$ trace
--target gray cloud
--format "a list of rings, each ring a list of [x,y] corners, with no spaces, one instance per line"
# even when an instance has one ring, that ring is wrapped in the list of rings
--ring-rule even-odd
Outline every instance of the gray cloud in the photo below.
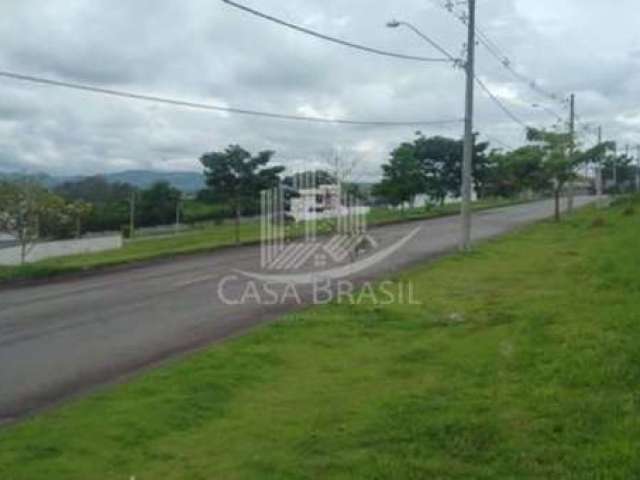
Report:
[[[22,0],[3,4],[3,17],[11,20],[0,24],[0,65],[2,69],[142,93],[283,113],[391,120],[461,118],[463,105],[463,73],[441,65],[428,65],[368,55],[297,33],[249,16],[215,0],[169,1]],[[397,143],[412,137],[415,127],[367,128],[286,122],[190,110],[105,97],[0,79],[0,169],[24,169],[63,173],[93,173],[127,168],[200,169],[197,159],[204,152],[238,142],[253,150],[274,149],[280,162],[289,166],[320,162],[328,150],[339,149],[344,157],[361,158],[362,176],[374,179],[389,150]],[[635,24],[635,1],[620,0],[615,7],[591,0],[509,0],[479,2],[479,21],[483,29],[514,61],[517,69],[548,89],[560,93],[577,92],[580,118],[605,124],[605,131],[623,141],[638,142],[640,109],[635,106],[639,85],[640,42]],[[464,41],[464,26],[437,5],[440,0],[408,0],[391,4],[340,0],[287,2],[246,0],[248,4],[317,30],[376,47],[419,55],[437,54],[409,31],[383,27],[393,17],[413,22],[458,55]],[[551,116],[529,106],[546,100],[512,77],[481,45],[478,52],[478,73],[518,116],[535,126],[551,125]],[[482,92],[478,92],[476,124],[479,130],[516,146],[524,141],[522,128],[510,121]],[[461,135],[462,125],[420,128],[427,134]],[[554,108],[566,116],[559,104]]]

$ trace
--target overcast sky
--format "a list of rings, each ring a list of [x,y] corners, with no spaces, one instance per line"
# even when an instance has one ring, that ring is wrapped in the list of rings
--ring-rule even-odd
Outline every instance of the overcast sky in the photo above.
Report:
[[[292,114],[368,120],[460,119],[463,114],[463,73],[441,64],[427,64],[371,55],[326,42],[258,19],[215,0],[5,0],[0,8],[0,69],[72,82],[226,106]],[[358,160],[360,178],[373,179],[394,144],[413,138],[415,127],[368,128],[279,121],[178,108],[24,83],[0,77],[0,170],[40,171],[55,174],[89,174],[129,169],[200,170],[199,155],[236,142],[251,150],[273,149],[279,162],[296,169],[321,162],[335,149],[348,161]],[[640,143],[640,44],[637,0],[478,0],[478,27],[511,57],[516,70],[534,79],[545,89],[560,94],[577,93],[577,112],[583,122],[603,123],[606,137],[624,143]],[[369,0],[240,0],[249,6],[325,33],[383,49],[424,56],[439,55],[409,30],[384,28],[391,18],[410,21],[459,56],[465,37],[465,27],[434,0],[399,0],[386,2]],[[480,45],[476,72],[518,117],[535,126],[551,126],[555,119],[543,110],[530,107],[540,102],[567,116],[568,111],[546,99],[512,76]],[[513,146],[522,144],[524,130],[505,115],[479,90],[476,101],[476,130]],[[463,124],[420,128],[426,134],[461,135]],[[582,137],[587,143],[595,138],[587,134]]]

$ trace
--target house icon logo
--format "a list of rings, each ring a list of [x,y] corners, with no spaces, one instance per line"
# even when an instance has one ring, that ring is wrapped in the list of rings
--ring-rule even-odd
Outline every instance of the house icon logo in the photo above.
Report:
[[[311,284],[321,280],[336,280],[366,269],[395,252],[416,235],[418,229],[388,248],[380,249],[377,241],[367,230],[367,220],[370,210],[358,193],[349,188],[348,184],[327,180],[326,175],[318,175],[314,171],[291,176],[275,188],[261,192],[260,200],[261,204],[261,263],[259,272],[240,272],[248,277],[270,283],[291,284]]]

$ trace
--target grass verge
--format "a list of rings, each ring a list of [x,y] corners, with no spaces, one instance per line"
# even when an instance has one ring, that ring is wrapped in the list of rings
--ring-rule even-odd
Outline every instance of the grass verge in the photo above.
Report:
[[[220,225],[159,238],[140,239],[126,243],[122,249],[104,252],[55,258],[16,267],[0,266],[0,285],[27,280],[49,278],[63,275],[137,263],[153,260],[191,254],[203,253],[234,245],[235,231],[232,223]],[[456,214],[460,208],[456,203],[430,209],[411,209],[403,212],[391,210],[373,209],[369,219],[369,225],[381,225],[433,218]],[[260,225],[256,222],[242,224],[240,228],[241,238],[244,245],[254,244],[260,241]],[[490,199],[475,203],[475,210],[482,210],[523,203],[502,199]]]
[[[0,478],[9,480],[68,479],[213,479],[356,479],[635,478],[640,470],[640,396],[636,387],[640,381],[640,279],[638,273],[640,219],[618,207],[602,211],[588,209],[560,224],[544,223],[483,246],[469,256],[453,256],[428,267],[419,267],[395,279],[412,282],[421,305],[328,305],[297,314],[124,384],[0,431]]]

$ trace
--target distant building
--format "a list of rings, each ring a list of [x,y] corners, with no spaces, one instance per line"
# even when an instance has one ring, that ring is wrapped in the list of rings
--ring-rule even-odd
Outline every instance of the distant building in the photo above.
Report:
[[[412,204],[407,203],[401,207],[405,208],[421,208],[428,204],[435,204],[440,202],[425,194],[418,194],[414,199]],[[448,195],[444,200],[445,204],[457,203],[461,202],[461,197],[456,197]],[[472,189],[471,196],[471,200],[474,202],[478,200],[478,197],[475,189]]]
[[[291,199],[290,206],[290,215],[297,221],[301,221],[317,219],[335,218],[352,215],[364,215],[369,214],[370,208],[366,206],[362,206],[344,196],[339,185],[320,185],[316,188],[302,189],[297,191],[297,197]]]

